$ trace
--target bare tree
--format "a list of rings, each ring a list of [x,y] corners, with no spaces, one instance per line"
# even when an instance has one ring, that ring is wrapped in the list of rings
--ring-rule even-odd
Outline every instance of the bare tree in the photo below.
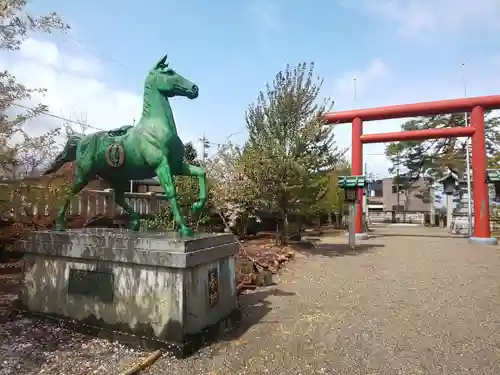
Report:
[[[44,134],[37,136],[30,136],[24,128],[24,124],[28,121],[47,111],[47,107],[41,104],[35,106],[17,114],[14,108],[19,101],[31,99],[32,95],[36,93],[45,93],[44,89],[31,89],[16,81],[15,76],[4,70],[0,75],[0,175],[9,178],[15,178],[22,174],[32,174],[49,158],[54,150],[53,143],[61,131],[60,127],[49,130]],[[14,51],[19,49],[21,44],[31,32],[44,32],[49,33],[56,30],[63,31],[68,30],[69,26],[65,24],[57,14],[53,13],[36,17],[25,12],[26,0],[0,0],[0,51]]]
[[[3,163],[0,164],[5,177],[13,179],[30,176],[36,176],[40,175],[45,164],[56,156],[59,151],[59,145],[56,141],[61,132],[61,128],[56,128],[48,131],[39,136],[31,136],[22,130],[20,133],[20,140],[8,147],[8,157],[3,159]]]
[[[67,136],[75,132],[85,133],[89,130],[90,126],[88,122],[88,117],[86,109],[78,114],[74,108],[68,119],[63,121],[62,126],[66,135]]]

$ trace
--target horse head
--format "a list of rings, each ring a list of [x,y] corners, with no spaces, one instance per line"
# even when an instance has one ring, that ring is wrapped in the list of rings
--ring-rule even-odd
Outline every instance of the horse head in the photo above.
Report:
[[[167,60],[167,55],[165,55],[155,66],[149,73],[147,80],[147,82],[153,83],[154,85],[161,94],[166,97],[182,96],[191,99],[198,98],[199,90],[197,85],[185,78],[169,67]]]

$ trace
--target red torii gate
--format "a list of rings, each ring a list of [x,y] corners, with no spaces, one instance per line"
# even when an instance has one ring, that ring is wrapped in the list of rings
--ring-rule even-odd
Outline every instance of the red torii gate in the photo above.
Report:
[[[335,124],[352,123],[352,175],[363,175],[363,144],[399,141],[421,140],[441,138],[460,137],[471,137],[472,151],[473,193],[475,230],[471,242],[490,244],[496,243],[496,239],[491,238],[488,189],[486,170],[487,166],[485,144],[484,110],[500,109],[500,95],[477,97],[418,103],[326,113],[325,117],[327,124]],[[431,129],[363,135],[363,121],[385,120],[409,117],[426,116],[460,112],[470,112],[470,126],[453,128]],[[355,234],[362,234],[362,194],[358,194],[357,207],[355,221]]]

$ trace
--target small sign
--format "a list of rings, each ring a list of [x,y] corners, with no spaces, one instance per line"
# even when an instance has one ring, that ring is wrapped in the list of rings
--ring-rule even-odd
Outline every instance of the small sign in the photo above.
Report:
[[[345,200],[349,202],[353,202],[356,201],[357,197],[357,189],[345,189]]]
[[[115,143],[110,145],[109,145],[106,151],[106,160],[109,166],[116,168],[123,166],[125,154],[124,156],[124,150],[121,144],[117,144]]]
[[[208,271],[208,295],[209,307],[213,307],[217,304],[218,298],[218,272],[217,268],[213,268]]]
[[[111,270],[106,272],[98,271],[93,271],[78,269],[69,269],[68,286],[68,294],[70,294],[95,298],[104,302],[112,302],[114,297],[114,276]]]

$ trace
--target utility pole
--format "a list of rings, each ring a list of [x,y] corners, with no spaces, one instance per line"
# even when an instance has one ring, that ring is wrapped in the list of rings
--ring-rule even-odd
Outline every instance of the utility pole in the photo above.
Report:
[[[205,160],[206,150],[205,152],[206,138],[205,133],[203,133],[203,137],[199,140],[202,142],[202,158],[201,158],[203,166],[205,164]]]
[[[397,196],[396,221],[397,222],[398,213],[400,212],[400,160],[398,155],[397,159],[396,176],[396,192]]]
[[[210,144],[207,138],[206,137],[205,133],[203,133],[203,138],[199,139],[202,143],[202,153],[201,157],[202,165],[206,164],[205,163],[206,157],[208,156],[206,151],[209,147],[210,149]]]
[[[130,193],[133,193],[134,180],[130,180]],[[132,125],[135,126],[136,120],[137,119],[133,118]]]
[[[469,237],[472,236],[472,217],[471,184],[470,158],[469,151],[470,137],[466,137],[466,173],[467,183],[468,205],[468,231]],[[465,75],[465,64],[463,63],[461,64],[462,74],[462,80],[464,93],[464,97],[467,97],[467,89]],[[464,112],[464,117],[465,125],[468,126],[468,117],[467,112]]]
[[[353,100],[356,101],[357,97],[357,80],[355,76],[353,79]]]

